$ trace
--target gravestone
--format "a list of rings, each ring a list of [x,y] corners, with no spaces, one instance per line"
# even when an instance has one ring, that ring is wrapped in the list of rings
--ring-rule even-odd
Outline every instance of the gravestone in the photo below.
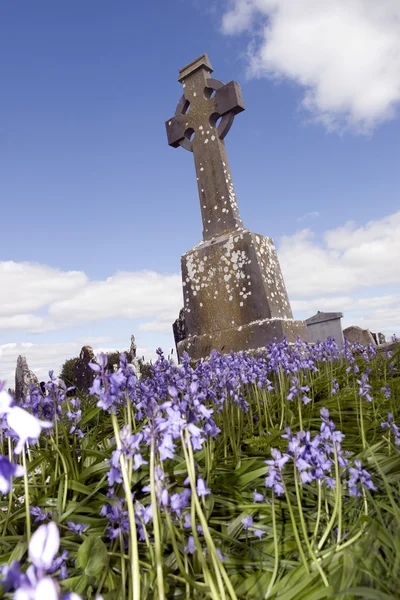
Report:
[[[178,317],[173,324],[173,332],[175,343],[177,354],[179,356],[178,346],[179,342],[183,341],[187,336],[187,329],[185,319],[185,313],[184,309],[181,309]]]
[[[183,93],[173,117],[166,122],[168,142],[172,147],[180,147],[193,152],[203,226],[203,240],[181,257],[181,264],[184,293],[184,327],[179,324],[174,328],[174,333],[185,332],[185,337],[177,342],[178,355],[185,351],[194,359],[207,357],[214,348],[224,353],[261,348],[276,337],[280,339],[285,335],[289,342],[294,342],[298,335],[305,340],[307,335],[305,322],[294,320],[275,248],[272,239],[251,232],[242,225],[233,185],[224,139],[232,124],[235,115],[245,110],[240,87],[235,81],[225,84],[210,77],[213,70],[206,54],[181,69],[178,80],[183,84]]]
[[[132,359],[136,358],[137,348],[137,346],[135,342],[135,336],[133,335],[131,335],[131,342],[130,349],[129,353]]]
[[[15,374],[15,399],[18,401],[24,400],[29,391],[31,385],[39,386],[39,381],[35,374],[30,370],[28,366],[26,357],[19,355],[17,359],[17,362]]]
[[[364,346],[368,346],[370,344],[375,345],[375,341],[371,333],[368,329],[363,329],[357,326],[351,326],[343,330],[343,334],[346,340],[350,343],[359,343]]]
[[[92,386],[95,375],[95,373],[89,366],[89,362],[96,362],[94,353],[92,347],[88,346],[83,346],[81,350],[80,355],[76,360],[74,367],[75,373],[75,385],[78,391],[87,394],[90,387]]]
[[[343,344],[343,335],[341,323],[341,318],[343,318],[343,313],[339,312],[326,312],[318,311],[315,315],[305,320],[307,326],[308,342],[314,342],[323,341],[330,337],[334,339],[337,345],[341,347]]]
[[[371,334],[373,337],[376,344],[377,345],[381,345],[386,343],[386,339],[385,335],[380,332],[377,333],[371,332]]]

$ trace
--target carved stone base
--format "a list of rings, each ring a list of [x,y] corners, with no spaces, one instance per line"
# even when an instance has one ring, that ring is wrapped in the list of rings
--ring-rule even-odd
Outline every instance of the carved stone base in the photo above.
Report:
[[[302,340],[307,340],[307,327],[304,321],[289,319],[282,319],[275,318],[259,320],[239,327],[234,327],[200,335],[193,335],[181,341],[177,344],[178,352],[180,357],[186,351],[192,359],[196,360],[208,357],[213,349],[217,350],[226,355],[232,351],[245,351],[262,349],[276,338],[281,341],[284,335],[289,343],[294,343],[299,335]]]

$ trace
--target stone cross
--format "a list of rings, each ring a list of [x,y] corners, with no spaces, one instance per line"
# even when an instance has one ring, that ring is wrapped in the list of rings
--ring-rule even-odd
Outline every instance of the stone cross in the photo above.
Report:
[[[177,106],[174,117],[166,122],[166,126],[169,145],[176,147],[180,146],[187,150],[192,151],[194,156],[203,225],[203,240],[209,240],[229,231],[242,227],[231,176],[224,139],[232,124],[235,115],[244,110],[240,85],[233,81],[227,84],[209,77],[213,70],[206,53],[198,58],[180,70],[178,81],[183,84],[184,92]]]

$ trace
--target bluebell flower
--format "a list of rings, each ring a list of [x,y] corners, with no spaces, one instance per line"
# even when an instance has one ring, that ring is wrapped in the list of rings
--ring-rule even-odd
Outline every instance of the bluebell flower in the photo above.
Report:
[[[189,536],[187,545],[185,546],[184,550],[186,553],[193,554],[197,549],[194,541],[194,537],[193,536]]]
[[[12,463],[5,456],[0,456],[0,493],[6,494],[10,492],[12,481],[12,477],[19,477],[23,476],[25,472],[22,466]]]
[[[333,378],[332,383],[331,395],[335,395],[339,390],[339,385],[335,378],[334,380]]]
[[[88,525],[84,524],[75,524],[74,522],[70,521],[66,524],[69,530],[81,536],[84,531],[88,528]]]
[[[378,490],[372,481],[371,474],[364,469],[363,470],[362,465],[360,460],[354,460],[354,467],[350,467],[349,470],[350,477],[348,481],[348,487],[350,496],[360,496],[362,492],[363,487],[370,490]]]
[[[282,482],[282,470],[287,461],[290,460],[289,455],[282,455],[280,451],[275,448],[271,448],[271,454],[274,459],[263,461],[269,466],[268,475],[265,480],[265,486],[268,488],[273,488],[275,494],[279,496],[284,493],[284,488]]]
[[[39,420],[33,415],[18,406],[10,407],[7,417],[7,422],[10,428],[14,430],[18,436],[19,440],[14,452],[19,455],[24,447],[26,442],[29,440],[33,443],[37,442],[43,428],[46,429],[53,427],[53,423]]]
[[[393,414],[389,411],[387,418],[387,422],[383,422],[382,421],[381,426],[383,429],[388,428],[391,433],[393,433],[394,437],[394,442],[396,446],[400,446],[400,429],[395,423],[393,419]]]
[[[264,495],[260,493],[258,493],[256,489],[253,492],[253,500],[255,503],[258,502],[263,502],[264,500]]]
[[[47,513],[41,510],[41,508],[37,506],[31,506],[30,509],[30,514],[35,517],[34,522],[35,523],[41,522],[52,516],[52,511],[48,511]]]
[[[359,384],[359,396],[361,397],[365,397],[365,398],[368,402],[372,402],[372,398],[369,393],[369,390],[371,390],[372,386],[368,384],[368,377],[367,373],[365,373],[361,375],[361,380],[357,379],[357,383]]]
[[[253,523],[253,517],[250,515],[248,515],[242,519],[241,522],[243,525],[244,529],[248,529]]]
[[[207,486],[203,478],[198,478],[197,481],[196,490],[199,497],[205,496],[209,494],[210,490]]]

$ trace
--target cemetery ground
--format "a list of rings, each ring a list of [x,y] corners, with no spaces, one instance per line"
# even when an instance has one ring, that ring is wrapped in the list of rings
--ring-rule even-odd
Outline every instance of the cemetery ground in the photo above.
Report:
[[[314,345],[272,343],[261,353],[221,355],[214,351],[209,360],[191,363],[187,355],[178,367],[161,355],[138,380],[123,355],[117,372],[107,371],[107,355],[99,355],[92,364],[95,378],[87,396],[68,388],[51,373],[45,391],[34,387],[18,406],[3,386],[0,392],[2,423],[0,469],[0,552],[2,597],[19,599],[92,598],[114,599],[177,598],[316,600],[328,598],[387,600],[400,597],[400,428],[400,352],[396,343],[380,352],[373,346],[352,345],[340,350],[332,340]]]

